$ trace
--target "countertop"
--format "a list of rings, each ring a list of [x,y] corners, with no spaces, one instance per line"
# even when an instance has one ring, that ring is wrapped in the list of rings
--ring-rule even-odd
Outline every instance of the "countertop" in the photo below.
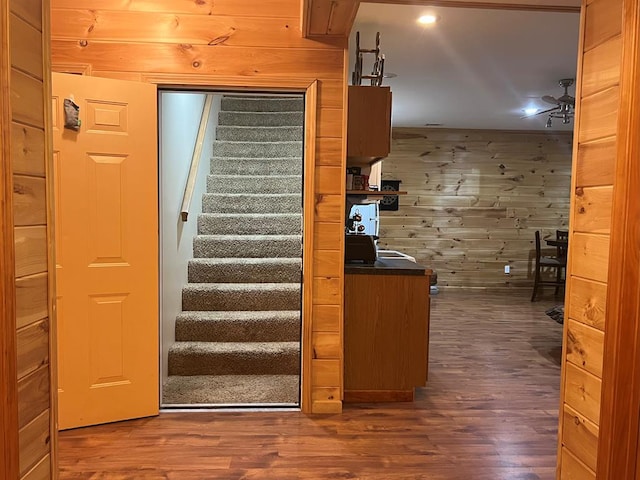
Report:
[[[355,264],[344,264],[344,270],[345,274],[380,275],[424,275],[432,271],[412,261],[402,258],[388,258],[380,257],[373,265]]]

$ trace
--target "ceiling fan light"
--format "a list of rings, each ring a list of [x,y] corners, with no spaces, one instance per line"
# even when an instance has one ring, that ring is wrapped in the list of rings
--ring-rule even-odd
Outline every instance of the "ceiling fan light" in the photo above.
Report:
[[[549,116],[546,123],[545,127],[547,128],[551,128],[552,126],[552,120],[551,116]]]
[[[422,16],[418,18],[418,23],[425,25],[433,24],[437,22],[439,18],[435,15],[431,14],[426,14],[428,15],[422,15]]]

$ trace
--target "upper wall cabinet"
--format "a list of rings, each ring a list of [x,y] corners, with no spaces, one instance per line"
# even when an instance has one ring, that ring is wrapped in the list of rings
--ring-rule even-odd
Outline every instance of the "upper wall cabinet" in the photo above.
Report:
[[[391,107],[392,95],[389,86],[348,86],[347,156],[349,165],[360,165],[369,164],[389,155],[391,143]]]

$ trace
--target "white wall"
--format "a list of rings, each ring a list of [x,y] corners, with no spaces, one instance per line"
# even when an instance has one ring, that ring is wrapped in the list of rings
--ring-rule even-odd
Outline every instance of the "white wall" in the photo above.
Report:
[[[182,288],[187,282],[187,263],[193,256],[193,239],[197,232],[197,217],[201,211],[202,195],[206,190],[206,183],[215,136],[221,95],[215,95],[205,139],[195,189],[187,222],[182,222],[180,214],[183,195],[204,104],[205,94],[193,92],[161,92],[159,102],[160,122],[159,142],[160,174],[160,221],[161,279],[160,291],[161,337],[161,371],[163,381],[167,375],[168,350],[175,340],[175,317],[181,310],[181,300]]]

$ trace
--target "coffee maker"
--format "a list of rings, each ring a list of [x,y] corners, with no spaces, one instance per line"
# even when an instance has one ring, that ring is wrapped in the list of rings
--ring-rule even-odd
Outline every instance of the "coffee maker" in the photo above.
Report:
[[[377,253],[376,240],[378,239],[377,232],[377,226],[378,216],[377,203],[373,204],[355,204],[350,206],[345,225],[345,263],[354,264],[374,264],[377,258]]]

